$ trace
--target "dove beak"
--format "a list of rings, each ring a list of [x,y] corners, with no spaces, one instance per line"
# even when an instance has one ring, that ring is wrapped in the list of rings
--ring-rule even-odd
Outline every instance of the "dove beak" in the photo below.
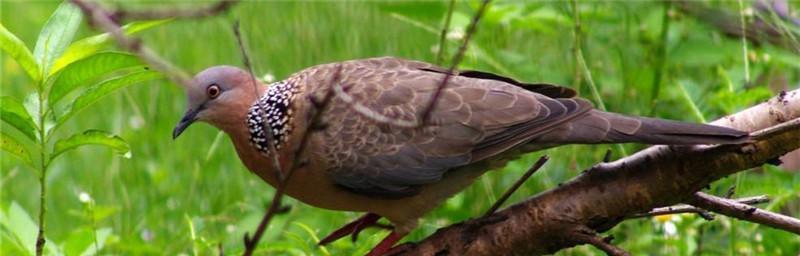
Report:
[[[172,134],[174,140],[175,139],[179,136],[179,135],[183,133],[184,130],[197,120],[197,114],[203,108],[199,108],[195,109],[191,109],[187,110],[187,111],[179,122],[175,127]]]

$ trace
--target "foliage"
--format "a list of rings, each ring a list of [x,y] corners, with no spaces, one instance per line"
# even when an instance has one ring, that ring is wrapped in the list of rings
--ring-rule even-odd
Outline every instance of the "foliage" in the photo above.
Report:
[[[59,102],[45,101],[52,138],[67,139],[91,126],[129,140],[134,159],[112,157],[110,152],[87,148],[64,154],[50,165],[48,208],[61,210],[48,216],[48,237],[66,251],[65,241],[83,241],[70,248],[85,246],[87,231],[89,205],[78,200],[81,190],[93,196],[96,230],[109,227],[111,232],[101,251],[105,254],[215,254],[220,243],[226,254],[240,253],[243,233],[254,229],[273,190],[243,167],[226,137],[211,127],[196,126],[175,142],[169,141],[170,131],[184,110],[183,91],[171,85],[119,88],[111,76],[100,80],[90,79],[72,91],[72,78],[64,81]],[[609,111],[691,121],[712,120],[768,98],[782,80],[797,88],[799,55],[768,45],[748,45],[749,68],[745,70],[740,39],[729,38],[710,27],[659,2],[580,2],[582,40],[581,49],[599,95]],[[279,79],[310,65],[349,59],[388,55],[435,62],[439,33],[448,6],[446,1],[389,3],[363,2],[241,2],[227,15],[200,21],[176,21],[143,36],[144,42],[180,66],[195,71],[218,64],[240,65],[239,51],[230,29],[234,17],[240,20],[258,75],[267,73]],[[543,81],[577,87],[583,97],[593,99],[586,76],[576,85],[572,32],[576,21],[570,2],[496,1],[481,23],[461,68],[497,72],[525,81]],[[798,236],[722,217],[710,222],[688,214],[663,220],[653,218],[628,221],[610,231],[619,245],[637,255],[717,255],[750,254],[789,255],[800,250]],[[601,159],[609,146],[568,146],[528,155],[495,172],[491,172],[421,221],[421,227],[408,239],[421,239],[444,225],[479,215],[543,153],[550,155],[552,160],[508,200],[513,202],[554,187]],[[48,12],[57,9],[57,3],[3,3],[2,24],[23,40],[4,36],[0,43],[7,54],[3,58],[2,95],[16,100],[2,101],[3,131],[19,143],[2,143],[3,149],[24,149],[34,167],[38,164],[37,131],[27,134],[15,125],[40,127],[38,110],[25,105],[28,87],[16,85],[36,81],[27,73],[39,74],[32,52],[29,63],[9,50],[25,44],[6,44],[13,41],[26,42],[37,38],[29,24],[43,24]],[[261,243],[259,252],[283,255],[362,255],[387,234],[383,231],[366,230],[355,244],[346,239],[325,247],[317,247],[314,242],[358,214],[320,210],[289,199],[290,213],[277,216]],[[708,190],[721,195],[732,185],[737,185],[737,196],[767,194],[776,199],[765,207],[798,217],[800,184],[793,172],[770,167],[721,180]],[[1,220],[14,211],[37,209],[35,176],[20,171],[26,164],[12,153],[0,156]],[[134,73],[143,71],[125,60],[125,53],[102,51],[109,45],[108,36],[95,36],[74,42],[50,68],[62,72],[93,55],[103,65],[125,67],[130,81],[139,81]],[[447,56],[453,54],[477,4],[458,1],[447,40]],[[0,254],[22,252],[27,249],[11,245],[9,228],[3,228]],[[559,253],[563,255],[601,255],[591,247],[582,246]],[[737,2],[715,2],[713,7],[739,13]],[[112,96],[77,99],[84,93],[121,90]],[[119,57],[112,63],[101,60],[100,53]],[[42,84],[50,98],[55,80]],[[642,145],[624,145],[626,152],[636,152]],[[78,102],[99,106],[82,112]],[[660,72],[664,78],[656,84],[653,77]],[[80,54],[75,48],[95,50]],[[46,149],[52,150],[56,140],[51,140]],[[102,47],[93,48],[96,41],[104,41]],[[26,101],[37,103],[38,94]],[[615,158],[623,154],[614,146]],[[750,72],[751,81],[745,81],[745,72]],[[123,6],[142,7],[125,1]]]
[[[0,118],[3,122],[0,144],[0,149],[14,156],[23,164],[39,172],[40,202],[38,225],[20,205],[12,201],[0,222],[1,233],[4,243],[3,249],[22,255],[61,254],[74,255],[95,254],[102,249],[112,232],[110,227],[99,228],[94,225],[95,216],[90,217],[93,224],[73,229],[72,234],[61,243],[47,242],[45,248],[35,248],[37,238],[37,230],[44,236],[46,205],[47,170],[58,156],[84,145],[94,145],[105,146],[126,157],[131,157],[130,147],[124,139],[105,131],[89,130],[69,135],[55,134],[58,129],[80,111],[92,105],[98,100],[123,87],[149,80],[157,79],[161,76],[147,69],[136,57],[126,53],[105,51],[109,38],[103,35],[88,38],[71,45],[82,19],[80,10],[68,3],[62,3],[49,18],[39,34],[33,54],[21,40],[0,23],[0,41],[4,43],[2,49],[25,70],[34,90],[24,100],[10,96],[0,96]],[[145,28],[157,23],[145,23],[128,26],[128,30]],[[94,215],[92,201],[91,211],[88,215]]]

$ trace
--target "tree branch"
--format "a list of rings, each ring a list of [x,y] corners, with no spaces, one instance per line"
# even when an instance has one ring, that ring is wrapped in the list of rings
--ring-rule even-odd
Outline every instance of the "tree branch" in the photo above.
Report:
[[[148,20],[174,18],[203,18],[217,15],[227,10],[236,3],[239,1],[237,0],[221,0],[215,4],[199,8],[174,8],[176,9],[163,8],[143,10],[116,9],[110,17],[116,18],[113,20]]]
[[[574,231],[585,227],[596,232],[603,232],[617,225],[632,213],[649,211],[654,208],[669,206],[693,199],[695,193],[714,181],[736,172],[758,166],[785,153],[800,147],[800,89],[784,93],[763,103],[714,122],[714,124],[752,131],[760,131],[753,134],[754,141],[741,145],[671,146],[654,146],[617,161],[599,164],[560,186],[540,194],[489,216],[466,221],[443,228],[420,242],[406,244],[396,252],[401,255],[434,255],[441,252],[457,255],[535,255],[552,253],[565,248],[592,242],[574,237]]]
[[[630,253],[610,243],[613,237],[609,236],[604,238],[599,236],[597,233],[590,229],[584,227],[580,227],[580,229],[573,231],[572,235],[576,240],[581,242],[585,244],[590,244],[603,251],[608,255],[615,256],[629,256]]]
[[[628,219],[649,217],[663,215],[686,213],[696,213],[701,215],[701,217],[708,219],[702,215],[708,212],[708,210],[690,205],[680,204],[666,207],[661,207],[653,209],[647,212],[630,215]],[[731,199],[737,202],[746,205],[752,205],[764,203],[769,202],[769,198],[764,195],[760,196],[750,197],[735,199]],[[697,193],[705,195],[705,193],[699,192]]]
[[[747,221],[757,223],[798,234],[800,234],[800,220],[784,215],[767,211],[733,200],[701,193],[696,193],[690,204],[713,212]]]
[[[510,187],[504,193],[487,211],[484,216],[490,215],[497,211],[510,196],[526,181],[548,161],[549,157],[546,155],[539,158],[535,164],[531,167]]]
[[[700,1],[684,0],[673,0],[680,11],[687,14],[716,28],[726,35],[732,38],[744,38],[756,45],[767,43],[790,50],[796,53],[800,53],[800,47],[794,38],[800,36],[791,31],[775,27],[782,25],[771,24],[767,21],[761,19],[757,19],[743,25],[738,14],[714,8]]]
[[[185,88],[191,85],[191,77],[184,71],[158,55],[149,48],[142,44],[139,38],[127,37],[114,17],[115,14],[94,2],[85,0],[69,0],[74,4],[79,7],[87,18],[90,25],[111,35],[120,47],[136,55],[152,68],[166,75],[173,82]],[[229,1],[222,1],[226,4],[220,8],[218,12],[228,9],[233,2]]]

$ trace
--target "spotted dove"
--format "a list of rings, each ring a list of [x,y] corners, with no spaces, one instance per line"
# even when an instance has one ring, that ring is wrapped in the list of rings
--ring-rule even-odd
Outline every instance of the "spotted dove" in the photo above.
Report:
[[[523,153],[566,144],[587,144],[631,142],[674,145],[739,143],[747,139],[747,133],[728,128],[641,117],[633,117],[595,110],[589,101],[575,97],[575,90],[554,85],[522,83],[506,77],[479,71],[462,71],[453,73],[430,115],[429,124],[421,128],[412,128],[380,122],[361,111],[355,111],[353,102],[391,120],[419,123],[424,110],[448,70],[430,64],[391,57],[383,57],[319,65],[301,71],[284,80],[265,85],[254,85],[248,72],[231,66],[215,66],[200,72],[188,90],[188,110],[172,134],[177,138],[193,121],[204,121],[226,132],[231,138],[240,158],[247,168],[273,186],[278,184],[271,161],[276,153],[282,168],[289,168],[304,132],[313,131],[299,156],[307,163],[296,169],[286,186],[286,194],[308,204],[325,209],[366,212],[365,216],[335,232],[320,243],[327,243],[347,235],[357,235],[362,228],[375,225],[380,216],[393,223],[392,233],[372,251],[370,255],[380,255],[418,225],[418,219],[448,198],[462,190],[489,169],[500,166]],[[310,129],[310,112],[319,106],[313,99],[322,99],[333,82],[346,89],[351,102],[335,96],[325,107],[320,120],[325,129]]]

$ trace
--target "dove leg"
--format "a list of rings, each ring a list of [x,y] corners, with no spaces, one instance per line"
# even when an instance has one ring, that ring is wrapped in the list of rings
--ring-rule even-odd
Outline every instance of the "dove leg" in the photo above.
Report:
[[[353,242],[357,239],[358,234],[363,230],[370,227],[377,227],[387,229],[391,229],[392,227],[387,225],[376,223],[382,216],[372,213],[368,213],[340,228],[330,234],[321,240],[317,245],[325,245],[348,235],[352,237]]]
[[[366,255],[369,256],[381,256],[388,253],[392,250],[394,245],[406,235],[396,231],[393,231],[385,238]]]

